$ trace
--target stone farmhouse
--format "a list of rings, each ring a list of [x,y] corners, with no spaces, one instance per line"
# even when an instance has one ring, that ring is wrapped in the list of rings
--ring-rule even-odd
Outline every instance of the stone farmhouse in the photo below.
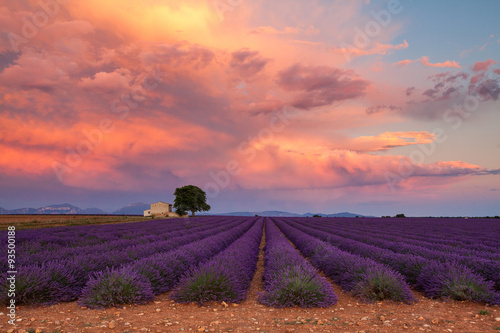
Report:
[[[147,210],[144,210],[144,216],[150,216],[154,215],[157,216],[176,217],[180,217],[180,215],[172,211],[172,206],[171,204],[159,201],[155,203],[151,204],[151,208]]]

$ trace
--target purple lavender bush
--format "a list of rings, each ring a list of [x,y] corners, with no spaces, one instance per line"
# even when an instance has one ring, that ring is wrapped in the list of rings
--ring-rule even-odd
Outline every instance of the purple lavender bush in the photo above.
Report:
[[[417,284],[418,289],[422,290],[427,297],[438,298],[449,298],[460,301],[469,300],[474,302],[487,303],[493,305],[500,305],[500,295],[494,291],[494,282],[485,280],[475,274],[468,268],[455,263],[444,263],[434,262],[423,270],[418,279]]]
[[[101,271],[93,274],[83,291],[78,303],[81,305],[94,309],[105,308],[127,304],[144,304],[154,299],[154,295],[150,284],[148,280],[130,269],[121,269],[119,270],[107,268],[105,271]]]
[[[204,304],[211,301],[216,301],[237,302],[241,300],[241,295],[240,284],[232,270],[219,261],[201,267],[192,271],[182,279],[178,288],[171,297],[176,301],[182,303],[186,303],[195,302],[199,304]]]
[[[352,293],[364,301],[369,303],[382,300],[389,299],[393,301],[408,303],[415,300],[410,289],[409,288],[401,287],[406,285],[404,278],[399,273],[388,270],[382,266],[376,266],[370,268],[363,273],[361,277],[352,289]]]
[[[60,301],[65,301],[74,300],[79,291],[78,287],[75,287],[76,280],[70,268],[60,264],[59,262],[47,262],[40,266],[32,265],[19,267],[15,282],[15,296],[16,304],[33,305],[48,305],[57,303]],[[7,284],[2,284],[2,305],[10,301],[7,298]],[[6,274],[3,275],[7,278]]]

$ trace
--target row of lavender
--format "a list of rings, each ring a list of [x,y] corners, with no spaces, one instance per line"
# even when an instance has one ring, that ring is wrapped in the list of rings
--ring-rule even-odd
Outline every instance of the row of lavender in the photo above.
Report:
[[[101,239],[105,238],[106,227],[109,228],[111,239],[118,234],[118,240],[107,242],[101,242],[91,245],[81,244],[81,252],[69,257],[61,257],[62,254],[67,254],[68,247],[61,247],[59,251],[45,251],[46,261],[30,263],[31,258],[42,258],[34,254],[22,251],[16,255],[26,264],[17,266],[18,273],[16,277],[16,304],[47,304],[74,300],[81,296],[83,288],[103,275],[110,274],[127,267],[150,277],[153,282],[161,285],[152,289],[156,291],[171,288],[175,282],[186,269],[218,253],[249,229],[256,219],[232,218],[229,222],[220,219],[208,218],[204,220],[200,217],[193,228],[190,223],[189,229],[179,224],[183,219],[156,221],[150,226],[144,223],[133,223],[101,227],[98,233]],[[72,234],[79,240],[78,233],[95,233],[95,230],[76,228],[66,228],[69,230],[60,230],[64,240]],[[37,238],[31,236],[36,233],[30,230],[27,235],[22,231],[18,232],[21,246],[27,242],[37,242]],[[153,242],[147,232],[153,232],[160,236],[161,241]],[[5,272],[0,281],[2,290],[7,289]],[[141,242],[135,243],[130,237],[137,233]],[[38,229],[41,235],[39,240],[44,238],[46,230]],[[2,298],[6,298],[7,292],[1,292]],[[128,238],[120,240],[120,236]],[[0,299],[5,303],[8,299]],[[151,268],[158,267],[157,271]]]
[[[330,283],[324,278],[320,277],[317,270],[306,260],[297,251],[271,220],[267,219],[265,236],[266,242],[265,249],[263,283],[265,292],[260,295],[259,301],[265,305],[277,307],[299,306],[304,307],[327,307],[336,303],[337,297],[334,292]]]
[[[496,304],[500,303],[500,295],[494,291],[495,282],[489,280],[483,276],[495,280],[498,276],[498,271],[489,270],[494,267],[495,261],[482,261],[478,258],[479,266],[484,265],[481,270],[471,269],[456,261],[456,256],[442,252],[430,258],[417,254],[393,251],[389,248],[393,245],[390,241],[386,241],[381,237],[372,237],[368,234],[359,234],[359,230],[348,233],[335,227],[334,223],[329,223],[327,218],[320,221],[305,218],[280,219],[279,222],[326,242],[341,250],[367,258],[386,265],[403,275],[409,283],[429,297],[448,297],[460,300],[468,300]],[[380,246],[372,245],[355,239],[368,239]],[[400,246],[405,247],[404,242],[399,242]]]
[[[500,223],[494,219],[425,218],[389,218],[385,219],[373,218],[362,218],[355,221],[348,221],[348,219],[329,219],[327,223],[335,224],[341,226],[379,233],[402,236],[409,240],[425,241],[431,243],[435,242],[449,246],[483,251],[498,252],[500,245],[498,238],[500,234]]]
[[[347,229],[346,223],[340,223],[333,220],[322,223],[318,221],[302,220],[301,223],[312,227],[335,235],[338,241],[345,239],[353,240],[387,250],[400,254],[415,255],[427,259],[444,263],[455,263],[467,267],[487,280],[492,281],[496,289],[500,291],[500,264],[499,253],[466,250],[456,247],[454,249],[444,248],[436,241],[432,244],[425,242],[414,242],[406,240],[405,237],[395,236],[391,234],[391,229],[384,232],[377,232],[371,228],[367,230],[361,230],[358,228]],[[383,223],[380,222],[373,226],[383,230]],[[476,229],[480,229],[475,221],[475,225]],[[416,220],[413,224],[418,224]]]

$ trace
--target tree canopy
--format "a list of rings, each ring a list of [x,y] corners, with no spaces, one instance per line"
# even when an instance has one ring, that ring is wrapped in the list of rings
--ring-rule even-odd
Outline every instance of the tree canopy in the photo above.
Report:
[[[206,193],[198,187],[193,185],[186,185],[175,190],[174,195],[176,196],[173,207],[180,216],[185,215],[188,211],[192,212],[192,216],[195,216],[195,212],[208,211],[212,208],[206,202]]]

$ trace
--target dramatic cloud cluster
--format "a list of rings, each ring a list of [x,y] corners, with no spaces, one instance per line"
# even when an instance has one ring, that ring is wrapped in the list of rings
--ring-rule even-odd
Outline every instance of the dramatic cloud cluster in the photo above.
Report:
[[[432,187],[440,190],[462,179],[499,174],[496,169],[435,156],[416,163],[410,159],[411,150],[436,144],[438,137],[417,121],[438,120],[446,107],[470,95],[496,103],[500,95],[499,70],[495,60],[478,61],[463,69],[455,60],[432,64],[427,56],[400,61],[394,66],[385,59],[395,52],[414,52],[408,42],[398,37],[400,25],[396,20],[362,48],[333,46],[348,43],[353,30],[363,23],[361,19],[368,3],[294,3],[233,3],[221,13],[210,2],[195,0],[175,4],[148,0],[140,3],[130,0],[54,2],[48,13],[43,3],[22,0],[0,4],[0,162],[1,199],[13,197],[20,203],[29,191],[34,201],[49,192],[52,201],[66,201],[66,197],[123,196],[124,200],[146,201],[145,195],[170,195],[177,186],[189,184],[218,186],[222,197],[214,199],[214,206],[224,207],[224,193],[242,198],[272,197],[283,191],[352,190],[351,198],[373,191],[391,195],[388,185],[418,195],[419,189]],[[424,66],[416,72],[411,72],[416,66],[403,66],[417,62]],[[284,205],[292,199],[290,194],[282,199],[277,205]],[[351,64],[344,56],[357,58]],[[317,196],[303,199],[315,202]],[[400,171],[409,167],[411,172]]]

